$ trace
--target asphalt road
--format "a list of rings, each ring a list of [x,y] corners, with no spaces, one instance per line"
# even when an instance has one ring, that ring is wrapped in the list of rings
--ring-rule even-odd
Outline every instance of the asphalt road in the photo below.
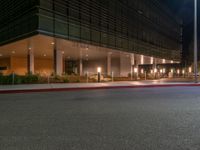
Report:
[[[66,92],[46,93],[18,94],[0,95],[0,150],[200,150],[200,87],[175,87],[173,88],[157,88],[135,89],[99,90]]]

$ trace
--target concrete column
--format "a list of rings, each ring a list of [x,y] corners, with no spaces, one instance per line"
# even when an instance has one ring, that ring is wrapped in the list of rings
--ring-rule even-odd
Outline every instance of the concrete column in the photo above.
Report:
[[[82,51],[82,49],[80,49],[80,57],[78,63],[78,72],[81,77],[83,74],[83,61],[82,56],[83,58],[82,54],[83,56]]]
[[[28,74],[34,74],[34,52],[33,48],[29,47],[28,49],[27,62],[27,69],[28,67],[27,71],[28,69]]]
[[[157,59],[155,57],[153,60],[153,68],[155,69],[157,65]]]
[[[56,65],[55,63],[56,68],[55,69],[56,75],[60,75],[60,77],[63,73],[63,55],[62,51],[58,50],[54,50],[54,53],[55,57],[54,55],[55,61]]]
[[[63,52],[59,49],[62,49],[61,44],[59,40],[55,38],[54,41],[53,47],[54,61],[54,71],[55,75],[59,75],[60,76],[62,75],[64,71],[63,66],[64,68],[63,56]]]
[[[83,62],[82,58],[80,58],[79,63],[79,75],[82,76],[83,74]]]
[[[125,55],[126,54],[120,54],[120,76],[123,77],[128,77],[129,73],[131,73],[131,69],[130,71],[131,66],[130,55],[129,54]]]
[[[108,52],[107,59],[107,75],[111,76],[112,72],[111,68],[112,54],[111,52]]]
[[[131,66],[134,66],[135,64],[135,58],[134,54],[132,54],[130,55],[131,59]]]

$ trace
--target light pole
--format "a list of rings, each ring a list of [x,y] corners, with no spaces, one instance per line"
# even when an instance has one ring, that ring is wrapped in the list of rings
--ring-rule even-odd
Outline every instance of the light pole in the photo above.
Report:
[[[197,54],[198,56],[197,49],[197,0],[194,0],[194,69],[195,79],[195,83],[198,83],[198,57]]]

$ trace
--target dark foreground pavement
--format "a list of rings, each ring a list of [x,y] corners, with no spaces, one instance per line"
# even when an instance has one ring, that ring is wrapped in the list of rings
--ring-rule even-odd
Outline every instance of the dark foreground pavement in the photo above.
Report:
[[[170,88],[155,88],[100,90],[85,91],[42,93],[0,95],[0,150],[200,150],[200,87],[172,87]]]

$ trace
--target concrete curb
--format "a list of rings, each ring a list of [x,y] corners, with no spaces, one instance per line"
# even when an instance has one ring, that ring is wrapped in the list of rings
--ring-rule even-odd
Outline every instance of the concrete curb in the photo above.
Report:
[[[134,88],[156,88],[161,87],[159,88],[172,87],[199,87],[200,85],[200,84],[159,84],[155,85],[151,84],[153,85],[141,85],[125,86],[107,86],[91,87],[81,87],[59,88],[52,88],[36,89],[24,89],[8,90],[0,90],[0,94],[10,94],[25,93],[29,93],[46,92],[55,92],[72,91],[77,91],[88,90],[92,90],[109,89],[117,89]]]

